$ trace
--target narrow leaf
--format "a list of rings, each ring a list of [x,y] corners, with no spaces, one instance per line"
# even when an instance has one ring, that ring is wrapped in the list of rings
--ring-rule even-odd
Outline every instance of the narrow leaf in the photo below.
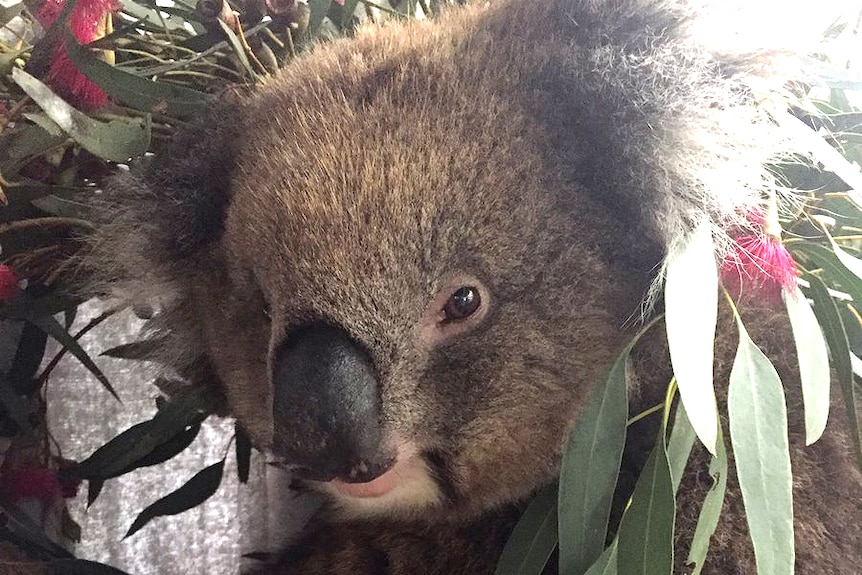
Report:
[[[136,360],[145,360],[150,358],[155,352],[163,347],[167,338],[153,338],[129,343],[116,346],[102,352],[100,355],[114,358]]]
[[[690,547],[686,563],[694,566],[691,575],[699,575],[704,565],[709,546],[710,540],[718,524],[725,495],[728,470],[727,454],[724,439],[719,428],[719,433],[716,456],[712,458],[709,468],[709,473],[713,480],[713,484],[704,499]]]
[[[13,80],[38,104],[55,123],[84,148],[99,157],[110,161],[125,162],[131,158],[142,155],[148,149],[150,141],[150,124],[149,117],[143,120],[135,119],[114,120],[106,123],[92,119],[74,108],[54,93],[44,84],[21,69],[15,68],[12,73]]]
[[[53,316],[43,316],[31,315],[29,311],[25,310],[22,314],[25,320],[42,330],[61,344],[64,348],[81,362],[105,388],[109,392],[119,401],[119,397],[107,378],[86,352],[80,345],[76,339],[70,335],[60,323]]]
[[[666,273],[665,300],[667,335],[672,365],[682,400],[697,435],[711,453],[715,453],[718,421],[713,382],[714,339],[717,320],[718,279],[710,223],[705,219],[694,231],[685,244],[674,251],[669,257]]]
[[[616,359],[605,383],[596,387],[591,393],[589,401],[584,407],[570,436],[562,463],[559,492],[559,509],[560,573],[583,573],[602,554],[607,534],[608,520],[625,441],[628,406],[626,384],[626,370],[631,344]]]
[[[692,449],[696,438],[696,434],[688,418],[683,403],[678,403],[677,408],[670,438],[668,444],[667,452],[673,483],[674,494],[678,491],[679,486]]]
[[[126,572],[105,564],[81,559],[55,559],[50,561],[50,566],[54,569],[53,573],[61,573],[64,575],[128,575]]]
[[[224,468],[225,460],[221,460],[199,472],[180,488],[152,504],[143,510],[134,521],[124,537],[129,537],[135,533],[156,517],[174,515],[184,512],[204,502],[216,492],[221,482]]]
[[[615,538],[611,545],[606,548],[602,554],[593,565],[591,565],[584,575],[616,575],[618,568],[618,539]]]
[[[675,515],[675,501],[671,473],[664,442],[664,431],[662,428],[657,442],[637,482],[629,507],[626,511],[619,529],[618,570],[621,575],[652,575],[671,574],[673,566],[673,538]]]
[[[236,453],[238,478],[241,483],[247,483],[250,475],[250,464],[252,445],[249,436],[238,426],[236,426]]]
[[[134,425],[95,451],[92,455],[77,466],[76,473],[80,478],[110,478],[125,472],[160,446],[171,442],[179,433],[191,433],[187,428],[199,424],[211,411],[211,407],[202,396],[190,393],[173,397],[157,412],[151,420]]]
[[[93,505],[96,500],[100,494],[104,486],[105,481],[101,479],[91,479],[88,481],[87,508]]]
[[[728,407],[732,446],[750,534],[752,538],[759,575],[792,575],[794,568],[794,546],[792,496],[792,479],[789,453],[785,399],[781,381],[770,361],[752,341],[737,314],[736,319],[739,332],[739,344],[731,372],[728,394]]]
[[[797,286],[793,292],[783,291],[784,298],[793,333],[799,364],[804,406],[806,431],[806,444],[810,445],[819,439],[825,428],[828,418],[830,403],[830,373],[828,353],[826,343],[816,317],[809,303]]]
[[[155,81],[135,75],[112,66],[101,60],[91,53],[88,48],[79,44],[72,34],[66,31],[66,48],[70,59],[81,72],[111,96],[132,107],[145,112],[159,112],[183,119],[191,119],[205,109],[208,103],[212,102],[212,97],[204,93],[177,85]]]
[[[510,536],[496,566],[495,575],[541,575],[557,543],[557,501],[558,485],[554,483],[540,490],[528,506]]]
[[[825,284],[816,276],[810,274],[806,277],[810,283],[810,294],[814,303],[813,310],[823,331],[830,353],[837,380],[842,394],[858,465],[862,470],[862,436],[856,403],[855,390],[853,379],[852,358],[845,328],[835,303]]]

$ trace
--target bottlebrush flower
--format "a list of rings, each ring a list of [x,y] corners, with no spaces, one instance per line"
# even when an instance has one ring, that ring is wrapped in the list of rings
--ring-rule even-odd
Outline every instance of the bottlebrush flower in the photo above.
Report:
[[[13,269],[3,264],[0,264],[0,303],[12,298],[20,291],[19,283],[19,279]]]
[[[58,93],[75,105],[85,109],[94,109],[107,103],[107,94],[99,87],[83,75],[74,65],[68,56],[65,37],[61,34],[53,47],[47,76],[47,80]],[[78,0],[69,17],[69,24],[73,35],[81,44],[87,44],[104,36],[108,29],[110,13],[119,9],[120,5],[116,0]],[[46,29],[53,25],[65,7],[65,0],[46,0],[36,16],[42,26]]]
[[[724,259],[721,271],[722,283],[735,299],[744,298],[758,298],[768,304],[776,304],[781,302],[782,289],[794,294],[799,273],[793,258],[781,241],[777,215],[774,205],[770,205],[769,214],[765,214],[760,210],[753,210],[748,218],[755,230],[733,237],[734,244]]]

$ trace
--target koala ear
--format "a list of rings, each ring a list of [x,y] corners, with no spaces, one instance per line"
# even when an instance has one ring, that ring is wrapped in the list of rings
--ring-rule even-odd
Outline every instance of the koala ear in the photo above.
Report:
[[[168,149],[150,160],[148,166],[121,173],[109,182],[102,207],[97,213],[110,214],[110,221],[100,223],[106,230],[97,241],[114,243],[140,255],[143,259],[163,265],[190,257],[221,236],[226,209],[230,200],[230,186],[239,129],[237,118],[239,96],[229,96],[214,105],[192,124],[180,130]]]

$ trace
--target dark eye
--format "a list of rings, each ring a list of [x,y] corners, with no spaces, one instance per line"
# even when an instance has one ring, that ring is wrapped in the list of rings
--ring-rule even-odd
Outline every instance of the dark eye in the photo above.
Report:
[[[481,302],[481,298],[478,289],[472,286],[462,286],[452,293],[444,307],[445,321],[455,321],[467,318],[473,314],[479,309]]]

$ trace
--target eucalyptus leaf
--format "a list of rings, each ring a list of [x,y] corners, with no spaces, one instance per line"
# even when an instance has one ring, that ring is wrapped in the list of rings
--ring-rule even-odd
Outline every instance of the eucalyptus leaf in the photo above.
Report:
[[[59,343],[81,363],[102,385],[112,395],[119,400],[117,393],[107,378],[74,337],[52,316],[38,315],[25,308],[22,311],[22,317],[31,324],[41,329]]]
[[[618,539],[615,538],[611,545],[606,548],[602,554],[593,565],[591,565],[584,575],[616,575],[618,571]]]
[[[166,336],[161,338],[154,338],[118,345],[102,352],[100,355],[114,358],[136,360],[146,360],[151,358],[155,352],[162,348],[167,340]]]
[[[806,444],[810,445],[819,439],[826,426],[830,405],[830,370],[827,346],[817,319],[809,303],[799,288],[795,287],[793,292],[783,291],[786,308],[790,320],[797,352],[803,395],[806,432]]]
[[[583,573],[602,553],[606,539],[609,515],[625,442],[628,407],[626,383],[627,364],[633,341],[617,358],[604,384],[596,386],[590,395],[569,438],[562,462],[559,492],[559,509],[560,573]]]
[[[497,563],[495,575],[541,575],[557,543],[557,509],[558,485],[554,483],[541,489],[527,507],[511,534]]]
[[[237,464],[237,472],[239,481],[244,484],[248,482],[250,471],[250,466],[252,447],[251,441],[247,434],[240,428],[236,425],[236,444],[235,444]]]
[[[827,169],[842,179],[851,188],[847,194],[857,206],[862,207],[862,171],[832,146],[817,132],[812,129],[789,111],[772,114],[772,116],[787,135],[794,138],[801,150],[808,150]]]
[[[686,563],[693,566],[691,575],[699,575],[703,568],[708,551],[710,540],[718,525],[726,490],[728,467],[727,453],[723,436],[719,427],[716,456],[710,460],[709,473],[713,481],[713,485],[705,496],[698,519]]]
[[[81,478],[97,478],[101,479],[114,477],[127,471],[149,455],[161,445],[170,443],[174,438],[203,421],[212,410],[212,406],[202,394],[191,391],[170,398],[151,420],[134,425],[98,449],[89,457],[78,465],[75,474]]]
[[[42,109],[51,119],[80,145],[98,157],[111,161],[124,162],[147,151],[150,141],[150,119],[132,119],[114,120],[106,123],[92,119],[74,108],[54,93],[43,83],[21,69],[15,68],[12,72],[13,79]]]
[[[739,334],[739,344],[731,372],[728,394],[728,409],[732,444],[738,477],[750,533],[753,543],[759,575],[792,575],[794,568],[794,544],[792,494],[792,477],[790,463],[785,398],[780,378],[769,360],[750,338],[739,316],[735,313]]]
[[[667,335],[671,361],[682,401],[699,438],[711,453],[715,453],[718,420],[713,381],[714,342],[717,319],[718,277],[715,261],[711,224],[705,219],[696,228],[683,245],[675,248],[669,257],[666,271],[665,290],[665,308]]]
[[[832,364],[841,391],[858,466],[862,470],[862,434],[858,415],[853,378],[852,358],[845,328],[835,303],[827,287],[822,280],[813,274],[809,274],[807,278],[810,284],[810,294],[814,303],[813,310],[823,331],[830,353]]]
[[[88,48],[79,44],[68,30],[66,36],[67,51],[70,59],[81,72],[111,96],[132,107],[145,112],[159,112],[182,119],[191,119],[205,109],[208,104],[212,102],[212,97],[204,93],[177,85],[143,78],[109,65],[91,53]]]
[[[623,517],[618,534],[618,571],[620,575],[671,575],[673,567],[673,543],[675,512],[675,501],[671,473],[664,441],[664,429],[661,429],[655,446],[637,482],[630,504]]]
[[[54,569],[54,573],[61,573],[64,575],[128,575],[126,572],[105,564],[81,559],[55,559],[50,561],[49,565]]]
[[[234,53],[248,74],[250,78],[255,79],[256,75],[249,61],[244,47],[237,36],[229,26],[219,19],[218,22],[222,30],[234,52]]]
[[[678,403],[674,421],[667,449],[669,463],[673,484],[674,494],[678,491],[679,486],[696,438],[696,434],[688,418],[683,403]]]
[[[221,482],[224,468],[225,459],[203,469],[177,490],[158,500],[143,510],[136,518],[126,534],[126,538],[137,532],[154,518],[158,517],[178,514],[188,510],[204,502],[216,492]]]

